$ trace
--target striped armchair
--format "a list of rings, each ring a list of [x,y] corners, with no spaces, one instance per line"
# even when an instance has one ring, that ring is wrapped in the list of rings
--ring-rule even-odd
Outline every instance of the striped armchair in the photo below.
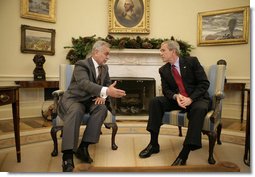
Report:
[[[53,141],[54,147],[54,148],[51,154],[53,156],[57,156],[58,154],[57,132],[61,130],[61,134],[62,134],[63,126],[63,122],[61,118],[57,115],[57,110],[59,98],[63,95],[65,90],[67,90],[68,87],[71,81],[72,75],[74,69],[74,65],[66,64],[61,64],[59,68],[59,89],[61,90],[57,90],[52,93],[54,100],[54,107],[52,117],[52,121],[51,136]],[[112,150],[116,150],[118,147],[115,143],[115,138],[118,128],[118,127],[116,123],[116,117],[109,110],[106,118],[104,122],[105,127],[108,129],[112,128],[111,146]],[[86,125],[90,117],[89,113],[85,113],[82,120],[82,125]]]
[[[210,97],[212,101],[212,106],[210,110],[207,114],[205,118],[202,133],[207,135],[209,140],[209,154],[208,163],[211,164],[215,164],[216,162],[213,156],[213,152],[216,140],[217,138],[217,144],[221,144],[220,137],[222,126],[221,122],[222,104],[222,100],[224,97],[224,85],[225,81],[226,61],[224,60],[219,60],[216,65],[209,66],[204,68],[207,74],[208,78],[210,82],[210,86],[208,90]],[[187,113],[179,110],[173,110],[175,111],[165,112],[163,118],[162,123],[165,124],[175,125],[179,127],[179,136],[182,136],[182,132],[181,127],[188,127],[188,124]]]

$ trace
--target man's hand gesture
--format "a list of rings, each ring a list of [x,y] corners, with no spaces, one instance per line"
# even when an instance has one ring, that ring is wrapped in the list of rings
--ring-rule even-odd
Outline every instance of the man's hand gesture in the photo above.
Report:
[[[106,95],[116,98],[120,98],[124,96],[126,96],[126,94],[124,90],[119,89],[115,88],[115,86],[117,83],[117,81],[113,81],[115,82],[109,86],[106,93],[108,94]]]

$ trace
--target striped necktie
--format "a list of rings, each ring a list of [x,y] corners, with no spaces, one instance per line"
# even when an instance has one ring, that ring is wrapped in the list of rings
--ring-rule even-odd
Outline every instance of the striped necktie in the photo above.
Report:
[[[97,82],[96,80],[97,84],[101,85],[101,81],[102,71],[102,66],[98,66],[98,73]]]

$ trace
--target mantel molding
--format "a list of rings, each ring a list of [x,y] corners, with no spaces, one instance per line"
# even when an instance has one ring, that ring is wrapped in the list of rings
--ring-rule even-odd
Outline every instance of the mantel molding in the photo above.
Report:
[[[160,53],[158,49],[112,49],[110,54],[110,58],[108,62],[107,61],[108,65],[136,65],[155,66],[161,66],[164,64],[161,58],[160,57]]]
[[[111,49],[111,52],[109,53],[114,54],[152,54],[159,55],[160,53],[158,49]]]

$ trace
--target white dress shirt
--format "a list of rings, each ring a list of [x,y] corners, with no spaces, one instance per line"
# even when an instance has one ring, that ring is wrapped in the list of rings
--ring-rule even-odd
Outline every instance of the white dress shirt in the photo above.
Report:
[[[100,92],[100,97],[101,97],[106,99],[107,97],[106,90],[107,92],[108,87],[103,86]],[[99,66],[97,62],[92,58],[93,63],[95,67],[96,75],[96,79],[98,77],[99,71],[98,70],[98,66]]]

